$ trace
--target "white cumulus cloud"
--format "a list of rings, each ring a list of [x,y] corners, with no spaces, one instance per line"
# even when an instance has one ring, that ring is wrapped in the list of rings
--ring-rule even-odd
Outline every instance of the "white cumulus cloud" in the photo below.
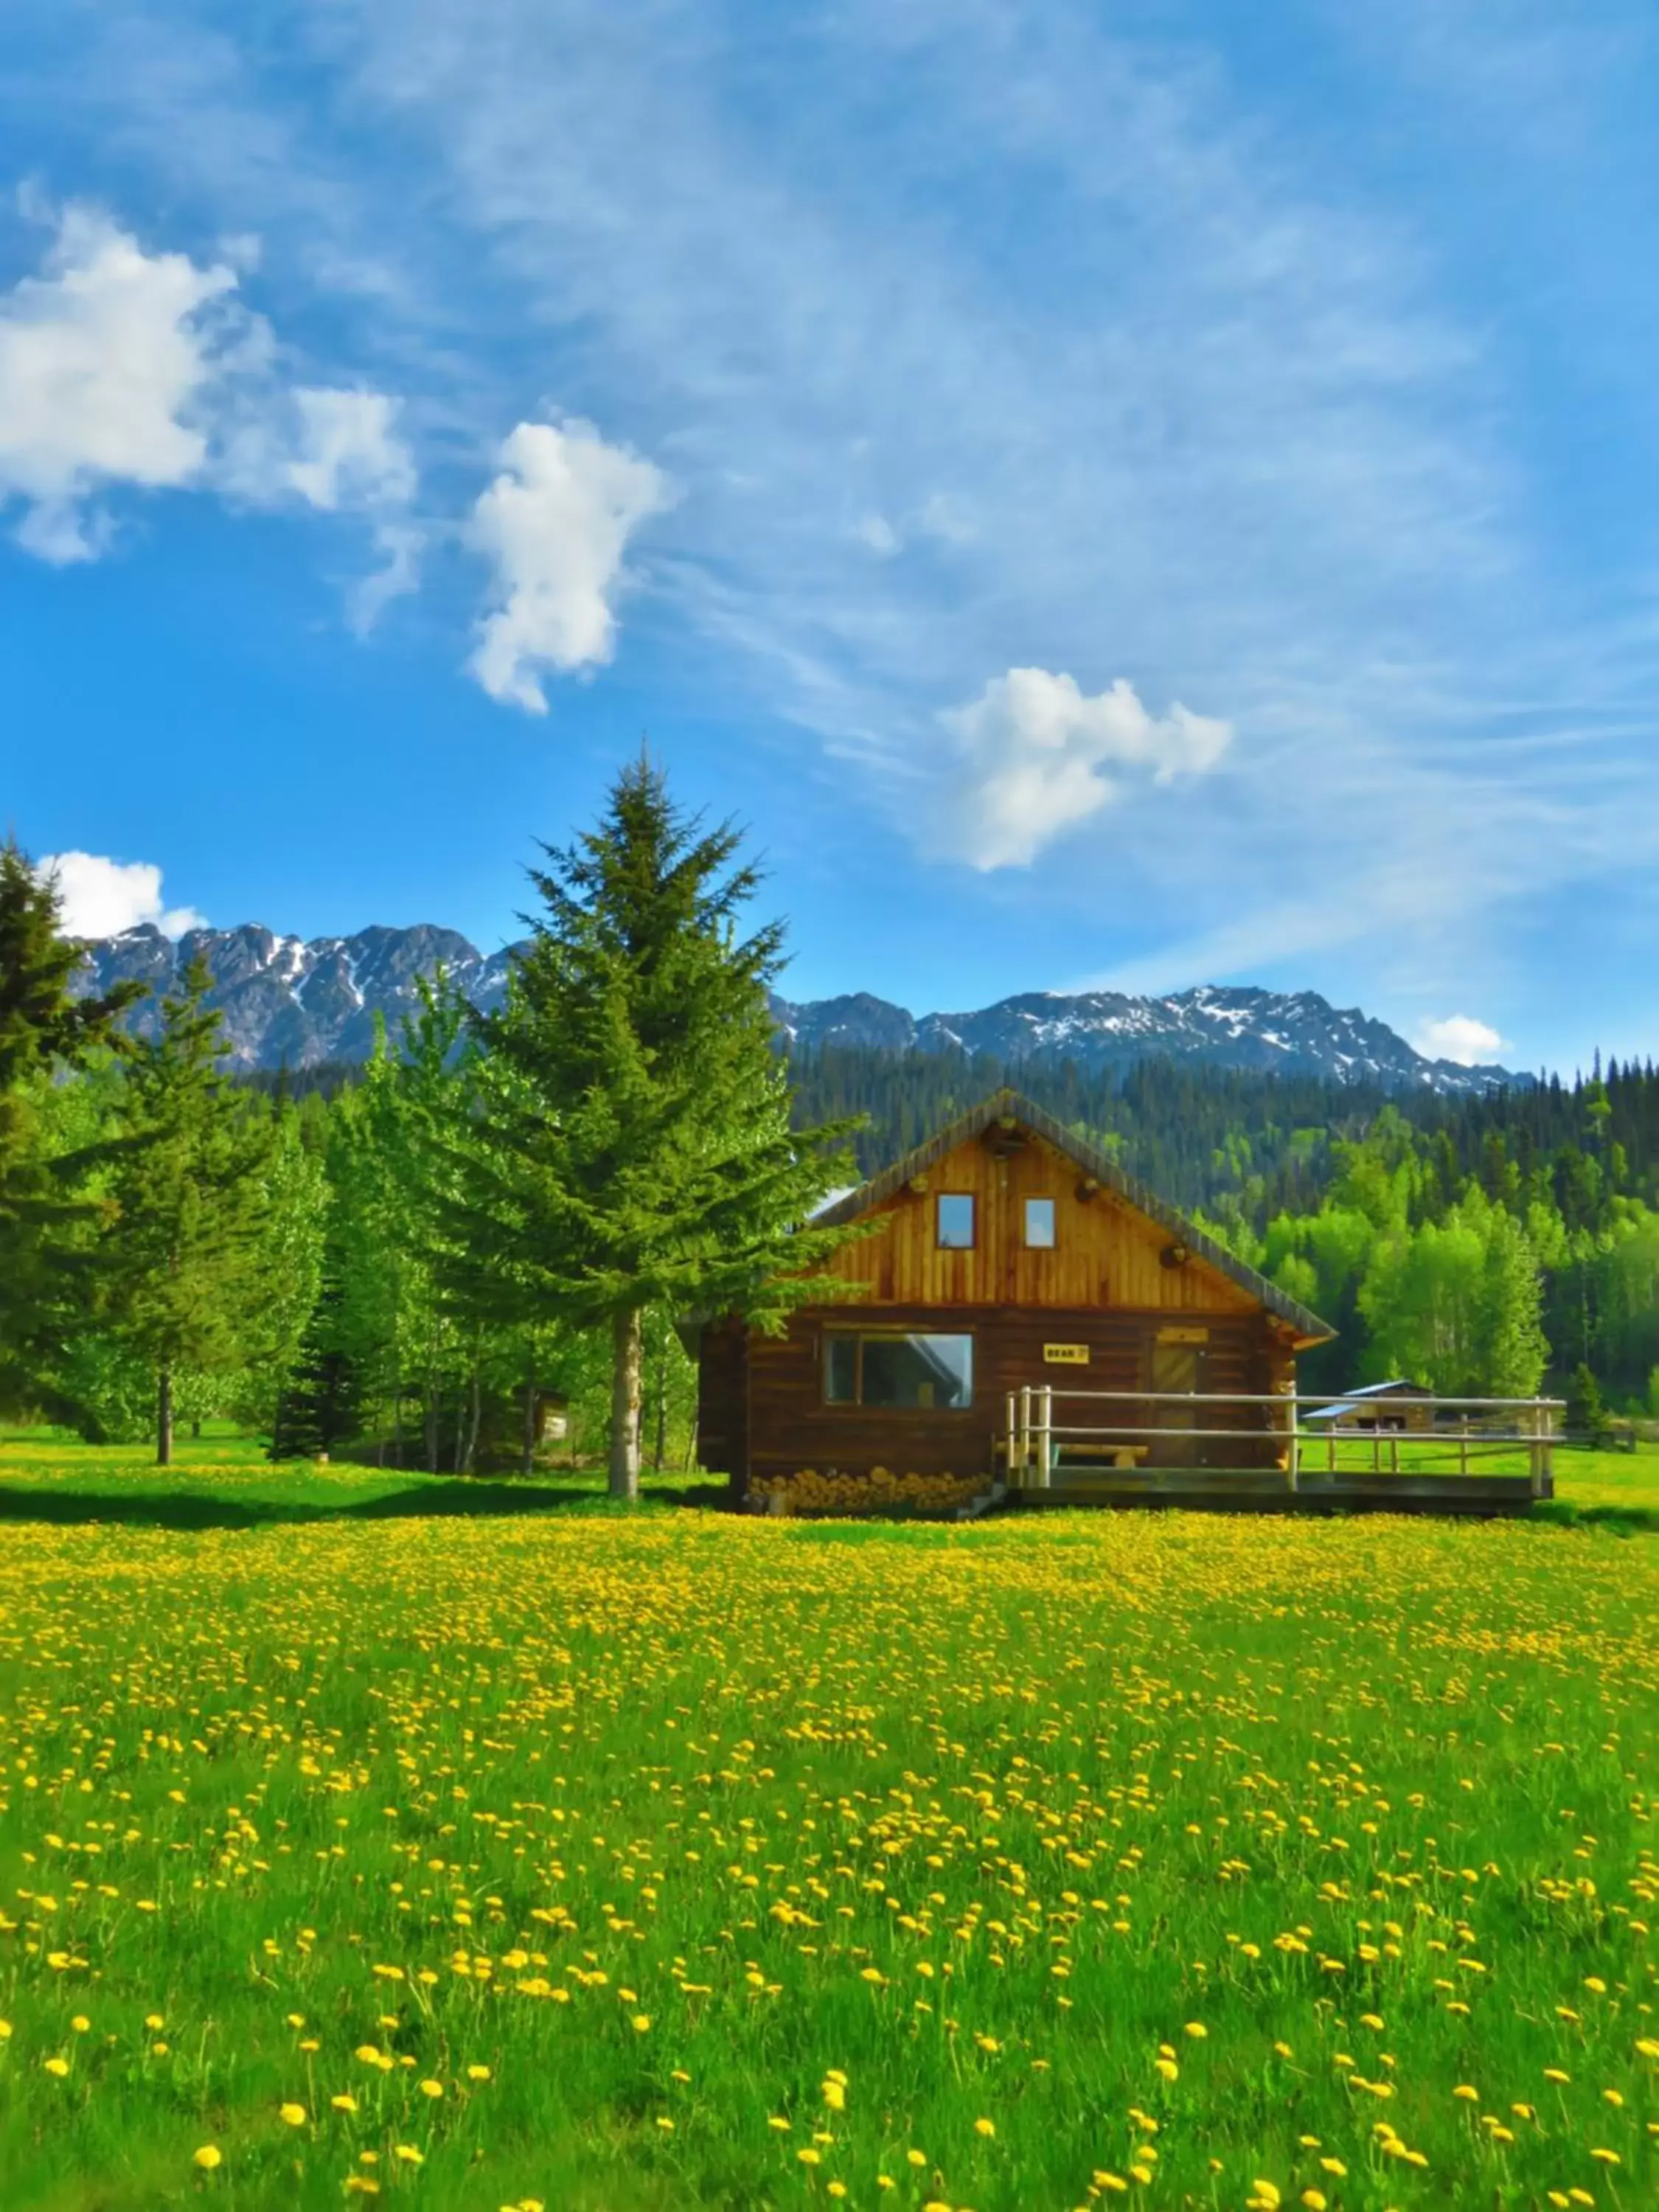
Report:
[[[203,267],[179,252],[147,252],[135,237],[95,210],[73,206],[62,214],[43,269],[0,295],[0,506],[25,503],[16,535],[27,550],[56,564],[94,559],[107,547],[111,525],[100,501],[116,488],[204,489],[265,508],[301,502],[320,513],[358,515],[371,521],[383,566],[356,587],[353,621],[365,629],[389,598],[413,587],[421,536],[407,513],[417,487],[414,459],[396,428],[399,401],[376,390],[283,385],[270,328],[239,301],[239,270],[227,258]]]
[[[520,422],[499,449],[501,472],[476,501],[468,531],[470,543],[494,563],[493,605],[480,623],[469,669],[489,696],[538,714],[548,711],[541,676],[547,668],[566,672],[608,662],[614,650],[614,599],[623,578],[623,558],[629,539],[641,522],[672,504],[669,479],[650,462],[604,440],[592,423],[572,418],[561,423]]]
[[[161,869],[151,863],[120,861],[78,850],[44,857],[36,872],[44,879],[55,879],[61,906],[61,923],[66,934],[78,938],[99,938],[114,935],[143,924],[153,924],[169,938],[178,938],[189,929],[204,926],[204,917],[191,908],[164,908],[161,896]]]
[[[1411,1040],[1417,1049],[1429,1058],[1447,1060],[1465,1066],[1492,1061],[1506,1042],[1497,1029],[1474,1018],[1458,1012],[1444,1018],[1423,1020],[1416,1026]]]
[[[134,238],[95,212],[71,208],[63,217],[43,275],[25,277],[0,299],[0,504],[20,499],[28,503],[18,535],[28,550],[55,563],[95,558],[106,526],[89,504],[106,487],[120,483],[158,489],[197,481],[209,457],[209,438],[198,416],[200,401],[216,374],[218,339],[207,309],[236,288],[235,273],[222,264],[202,269],[180,252],[145,253]]]
[[[1194,714],[1177,702],[1161,718],[1150,714],[1131,685],[1121,678],[1097,695],[1085,695],[1070,674],[1017,667],[988,681],[980,696],[939,718],[955,744],[935,837],[942,851],[983,870],[1029,863],[1051,841],[1109,802],[1133,780],[1164,784],[1212,769],[1232,739],[1229,722]]]

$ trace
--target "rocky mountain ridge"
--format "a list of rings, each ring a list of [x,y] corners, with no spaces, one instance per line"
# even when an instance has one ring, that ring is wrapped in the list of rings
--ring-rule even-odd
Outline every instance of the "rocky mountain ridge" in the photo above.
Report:
[[[1423,1056],[1387,1025],[1355,1009],[1336,1009],[1320,994],[1204,986],[1160,997],[1107,992],[1020,994],[975,1012],[915,1015],[892,1002],[863,993],[810,1002],[772,1001],[781,1036],[803,1050],[840,1045],[903,1052],[967,1051],[1011,1064],[1040,1055],[1096,1069],[1159,1054],[1216,1066],[1376,1083],[1385,1088],[1466,1094],[1528,1079],[1497,1066],[1468,1067]],[[136,1010],[131,1025],[142,1034],[155,1028],[160,997],[198,953],[216,977],[210,1001],[221,1009],[234,1063],[246,1069],[306,1068],[328,1060],[362,1060],[372,1050],[378,1017],[394,1035],[403,1018],[419,1009],[418,983],[442,965],[477,1006],[499,1004],[515,948],[483,955],[459,933],[436,927],[371,927],[349,937],[304,940],[258,926],[190,931],[173,942],[149,925],[88,944],[82,987],[90,992],[130,976],[150,985],[153,995]]]

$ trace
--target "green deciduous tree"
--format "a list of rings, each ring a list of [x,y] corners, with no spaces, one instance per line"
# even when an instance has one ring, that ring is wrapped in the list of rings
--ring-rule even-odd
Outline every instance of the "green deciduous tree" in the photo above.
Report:
[[[781,967],[781,927],[771,925],[741,938],[738,920],[757,885],[753,867],[735,864],[741,839],[729,824],[709,831],[672,804],[661,773],[643,757],[618,778],[601,824],[531,874],[544,903],[500,1011],[478,1023],[477,1103],[472,1139],[455,1152],[458,1191],[449,1218],[453,1243],[489,1261],[501,1306],[610,1329],[612,1345],[611,1493],[637,1493],[644,1311],[741,1313],[765,1328],[823,1287],[810,1279],[847,1233],[812,1229],[811,1213],[833,1184],[854,1179],[835,1153],[854,1123],[792,1130],[788,1074],[775,1052],[767,988]]]

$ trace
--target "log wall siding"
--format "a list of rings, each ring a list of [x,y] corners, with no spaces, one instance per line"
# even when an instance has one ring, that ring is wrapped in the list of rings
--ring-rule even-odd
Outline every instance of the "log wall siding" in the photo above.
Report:
[[[792,1474],[808,1468],[862,1474],[880,1464],[899,1473],[977,1474],[993,1471],[995,1440],[1004,1433],[1006,1393],[1028,1384],[1099,1390],[1148,1389],[1152,1346],[1170,1318],[1169,1309],[1137,1310],[1001,1305],[967,1309],[917,1303],[884,1307],[878,1316],[860,1304],[803,1310],[781,1339],[751,1335],[747,1341],[746,1453],[722,1464],[703,1452],[704,1465],[732,1474],[739,1492],[751,1476]],[[975,1337],[975,1403],[962,1412],[828,1406],[822,1401],[823,1343],[827,1331],[858,1328],[860,1319],[921,1330],[968,1331]],[[1191,1324],[1207,1327],[1198,1386],[1203,1390],[1257,1393],[1276,1387],[1285,1359],[1265,1315],[1194,1314]],[[1279,1440],[1266,1434],[1249,1448],[1201,1443],[1174,1448],[1183,1460],[1233,1464],[1276,1464]],[[1054,1419],[1088,1425],[1149,1425],[1152,1409],[1060,1401]],[[1087,1344],[1091,1357],[1085,1368],[1045,1365],[1044,1343]],[[1258,1420],[1264,1409],[1240,1409],[1228,1419]]]
[[[700,1462],[706,1469],[742,1480],[748,1457],[746,1333],[739,1322],[732,1321],[703,1328],[699,1346],[697,1446]]]
[[[1029,1133],[1018,1150],[1001,1158],[980,1137],[963,1143],[929,1170],[926,1193],[902,1190],[872,1216],[884,1224],[876,1235],[842,1248],[828,1271],[866,1285],[863,1302],[964,1307],[990,1305],[1074,1310],[1094,1305],[1177,1315],[1250,1314],[1261,1310],[1247,1291],[1195,1255],[1178,1267],[1165,1266],[1161,1256],[1172,1242],[1168,1232],[1105,1188],[1081,1199],[1078,1166]],[[936,1236],[937,1200],[946,1193],[970,1194],[975,1200],[975,1243],[971,1251],[941,1250]],[[1027,1250],[1024,1243],[1024,1200],[1044,1196],[1055,1201],[1055,1245],[1052,1250]]]

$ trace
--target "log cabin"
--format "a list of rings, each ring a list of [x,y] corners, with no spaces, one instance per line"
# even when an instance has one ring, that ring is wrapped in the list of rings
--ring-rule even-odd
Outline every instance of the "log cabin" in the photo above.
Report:
[[[1206,1393],[1265,1396],[1292,1390],[1296,1354],[1334,1334],[1322,1320],[1208,1237],[1096,1148],[1012,1090],[1000,1091],[871,1180],[819,1211],[819,1224],[869,1224],[874,1232],[843,1245],[826,1270],[838,1294],[797,1310],[783,1335],[768,1336],[732,1318],[705,1323],[699,1337],[700,1455],[705,1468],[729,1475],[738,1502],[755,1480],[812,1470],[993,1476],[1006,1432],[1008,1394],[1028,1385],[1150,1395],[1143,1405],[1117,1401],[1088,1409],[1088,1420],[1127,1431],[1114,1466],[1266,1469],[1284,1464],[1285,1442],[1271,1406],[1216,1412],[1195,1402]],[[1196,1431],[1225,1426],[1259,1431],[1218,1439]]]

